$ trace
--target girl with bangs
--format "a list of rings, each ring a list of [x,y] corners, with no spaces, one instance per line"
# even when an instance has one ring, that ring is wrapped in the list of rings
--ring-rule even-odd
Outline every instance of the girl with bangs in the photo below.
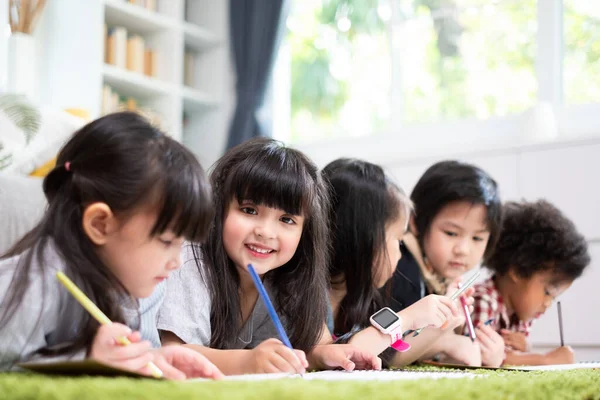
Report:
[[[188,244],[183,257],[183,267],[168,281],[168,293],[159,314],[158,325],[163,343],[184,343],[204,354],[226,374],[285,372],[302,372],[308,367],[319,369],[342,367],[346,369],[361,368],[381,368],[377,358],[350,345],[333,345],[326,327],[328,275],[328,200],[327,191],[315,165],[301,152],[286,147],[274,140],[260,138],[248,141],[230,150],[216,163],[210,177],[216,214],[206,245]],[[251,263],[262,279],[294,347],[294,352],[282,344],[256,289],[246,267]]]
[[[398,341],[404,332],[427,326],[432,327],[426,331],[449,330],[443,325],[454,326],[464,320],[457,306],[447,296],[429,295],[398,313],[383,307],[389,304],[389,291],[382,290],[391,278],[401,257],[400,244],[405,236],[412,213],[412,202],[379,165],[356,159],[338,159],[328,164],[322,171],[323,178],[329,183],[331,201],[330,218],[333,251],[329,269],[331,286],[329,295],[331,307],[330,329],[336,337],[336,342],[343,343],[348,342],[381,357],[389,365],[405,365],[417,359],[432,343],[432,339],[422,340],[428,333],[419,338],[406,337]],[[398,336],[392,331],[381,331],[377,316],[387,315],[390,320],[396,320]],[[465,294],[468,303],[472,302],[471,290]]]
[[[140,305],[138,299],[148,298],[168,275],[180,266],[181,243],[185,240],[201,241],[206,237],[212,215],[210,190],[202,167],[188,150],[153,127],[139,115],[131,113],[116,113],[93,121],[76,132],[59,153],[56,166],[43,181],[48,207],[41,221],[0,259],[0,369],[9,369],[22,362],[90,358],[112,366],[151,375],[147,365],[151,360],[168,378],[181,379],[188,377],[218,377],[222,374],[208,360],[197,353],[179,346],[151,349],[151,340],[160,345],[151,306],[157,303],[156,299]],[[58,281],[55,275],[59,270],[68,276],[113,323],[100,326]],[[133,344],[120,347],[116,339],[126,336]],[[129,326],[141,330],[133,333]]]

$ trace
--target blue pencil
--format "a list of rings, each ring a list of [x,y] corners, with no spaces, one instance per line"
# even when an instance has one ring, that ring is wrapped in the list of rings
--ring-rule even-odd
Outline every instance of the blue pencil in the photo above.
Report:
[[[271,319],[273,322],[277,330],[281,340],[287,347],[293,350],[293,348],[279,318],[269,297],[260,278],[251,264],[249,264],[248,269],[260,296],[264,302]]]

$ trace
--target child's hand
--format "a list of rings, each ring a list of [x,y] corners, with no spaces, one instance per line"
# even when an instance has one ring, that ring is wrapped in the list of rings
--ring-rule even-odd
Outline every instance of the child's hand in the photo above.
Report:
[[[463,306],[461,302],[460,298],[464,299],[466,304],[468,307],[468,312],[471,314],[473,311],[473,307],[474,299],[472,296],[474,292],[474,288],[470,287],[463,292],[459,299],[455,300],[460,310],[460,315],[453,318],[448,321],[448,325],[442,327],[444,328],[448,327],[453,330],[459,327],[464,326],[465,322],[465,316],[463,310]],[[446,294],[446,296],[451,298],[454,293],[459,290],[459,284],[462,278],[457,278],[454,282],[449,285]],[[459,333],[463,333],[461,328]]]
[[[503,363],[505,356],[505,344],[503,338],[495,331],[491,327],[481,324],[476,329],[476,333],[477,341],[481,350],[482,365],[494,367],[498,367]]]
[[[473,343],[470,338],[466,336],[454,334],[452,331],[448,334],[439,339],[445,341],[443,352],[453,359],[466,365],[471,366],[482,366],[482,356],[480,347],[477,341]]]
[[[291,350],[280,341],[272,338],[263,342],[255,348],[248,352],[249,358],[247,361],[250,368],[254,373],[274,373],[278,372],[299,373],[304,373],[308,365],[305,353],[300,350]]]
[[[198,378],[221,379],[223,375],[220,370],[203,355],[191,349],[178,345],[172,345],[152,350],[154,354],[154,362],[159,369],[164,373],[164,377],[168,379],[178,380],[182,380],[190,378]],[[142,370],[145,372],[151,372],[149,371]]]
[[[461,282],[461,278],[457,278],[448,286],[446,294],[447,297],[452,297],[452,296],[455,292],[459,290],[459,283]],[[468,305],[469,305],[473,304],[473,300],[472,296],[475,290],[473,287],[468,287],[463,293],[460,297],[464,297],[466,300]]]
[[[351,371],[355,369],[360,370],[381,370],[381,358],[366,351],[361,350],[350,344],[328,344],[316,346],[312,351],[312,356],[320,368],[331,369],[340,367],[347,371]]]
[[[567,346],[563,346],[556,349],[546,354],[546,358],[547,364],[571,364],[575,362],[574,357],[574,353],[571,347]]]
[[[141,341],[141,336],[139,332],[132,332],[130,328],[122,324],[116,323],[103,325],[98,329],[89,353],[90,358],[111,366],[140,373],[147,375],[151,375],[150,371],[146,370],[145,366],[155,358],[150,351],[152,345],[147,341]],[[126,337],[132,344],[125,346],[118,343],[117,338]]]
[[[403,330],[415,330],[424,327],[432,326],[445,328],[456,317],[460,317],[461,313],[452,300],[448,297],[436,295],[428,295],[412,305],[406,308],[399,313],[403,321]]]
[[[526,337],[523,333],[519,332],[513,332],[505,329],[501,329],[501,334],[504,340],[506,346],[511,348],[516,351],[525,352],[529,351],[529,346]]]

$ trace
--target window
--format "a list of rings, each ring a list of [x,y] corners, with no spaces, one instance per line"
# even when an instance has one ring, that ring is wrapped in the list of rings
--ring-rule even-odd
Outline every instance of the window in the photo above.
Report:
[[[564,67],[564,90],[566,104],[580,104],[600,101],[600,2],[585,0],[564,0]]]
[[[379,0],[341,1],[302,0],[294,2],[287,24],[289,31],[288,41],[291,54],[291,140],[342,135],[361,135],[367,132],[384,128],[390,116],[391,61],[387,31],[385,9],[379,7]]]
[[[527,0],[492,2],[488,0],[457,0],[451,1],[414,0],[401,3],[410,5],[401,9],[398,21],[393,24],[395,30],[391,41],[399,48],[398,63],[402,74],[398,82],[402,87],[401,113],[404,121],[419,121],[448,120],[473,117],[482,118],[506,115],[523,111],[532,106],[536,100],[535,57],[536,11],[535,0]]]
[[[396,133],[405,128],[435,123],[436,131],[441,123],[468,120],[497,122],[504,117],[524,115],[542,99],[557,108],[562,104],[600,103],[600,2],[584,0],[295,0],[287,22],[288,31],[284,62],[277,61],[274,82],[285,81],[283,98],[290,99],[287,108],[275,103],[273,114],[279,117],[279,127],[286,120],[290,131],[277,137],[294,142],[305,142],[334,137],[361,136],[381,132]],[[565,34],[553,36],[543,32],[561,32]],[[538,47],[540,31],[545,41]]]

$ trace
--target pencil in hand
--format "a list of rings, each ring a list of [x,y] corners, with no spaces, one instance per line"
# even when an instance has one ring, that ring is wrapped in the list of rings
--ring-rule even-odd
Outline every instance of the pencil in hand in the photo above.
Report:
[[[562,314],[561,303],[559,300],[557,303],[558,315],[559,325],[560,341],[561,347],[564,347],[564,342],[563,327]]]
[[[280,337],[282,343],[286,346],[291,350],[294,350],[292,346],[288,336],[285,331],[265,288],[259,276],[252,265],[253,264],[248,264],[248,270],[253,281],[257,289],[259,295],[262,299],[264,303],[270,317]]]
[[[57,272],[56,277],[78,302],[102,325],[106,325],[112,323],[108,317],[62,272]],[[153,377],[158,378],[163,378],[163,373],[151,360],[147,365],[150,370]],[[120,337],[116,339],[118,343],[124,346],[132,344],[127,337]]]
[[[461,296],[459,299],[464,312],[465,317],[465,321],[467,325],[469,336],[471,339],[474,343],[476,339],[476,335],[472,320],[470,314],[469,308],[464,297]],[[458,286],[459,290],[461,288],[461,284],[459,283],[458,282]]]

